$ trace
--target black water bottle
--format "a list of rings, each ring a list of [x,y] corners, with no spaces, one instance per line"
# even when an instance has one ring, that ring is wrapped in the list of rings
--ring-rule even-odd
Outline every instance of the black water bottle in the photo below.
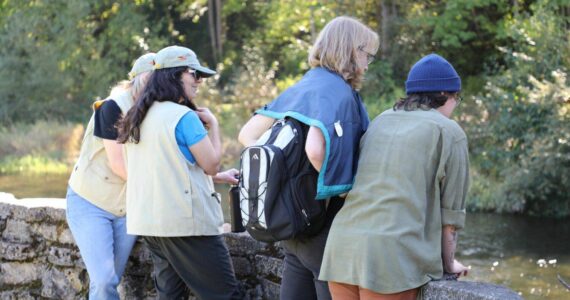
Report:
[[[245,230],[242,222],[242,218],[240,204],[240,193],[238,185],[232,185],[229,191],[230,209],[230,216],[231,232],[244,232]]]

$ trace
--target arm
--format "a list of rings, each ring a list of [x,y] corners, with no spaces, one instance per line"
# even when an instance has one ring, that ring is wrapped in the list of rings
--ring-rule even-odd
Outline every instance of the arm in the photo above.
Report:
[[[212,113],[207,108],[199,108],[196,112],[204,124],[207,129],[209,127],[208,136],[204,138],[195,144],[189,147],[190,151],[196,160],[197,164],[204,170],[206,174],[213,176],[217,174],[221,162],[222,150],[218,122]]]
[[[450,154],[445,166],[444,173],[445,175],[442,180],[441,187],[442,237],[442,254],[444,272],[461,275],[467,275],[467,268],[454,258],[458,236],[458,230],[463,228],[465,221],[465,201],[469,184],[469,165],[467,145],[466,140],[462,140],[452,144]]]
[[[103,143],[105,150],[111,169],[116,175],[120,177],[124,180],[127,180],[127,173],[126,168],[124,163],[123,150],[123,145],[118,143],[114,140],[103,139]]]
[[[311,126],[308,132],[305,147],[305,151],[307,155],[309,160],[313,166],[317,171],[320,171],[324,160],[325,154],[325,140],[323,135],[320,129],[316,127]]]
[[[275,119],[265,116],[258,114],[250,119],[241,129],[238,137],[238,141],[243,145],[247,147],[253,145],[258,140],[261,135],[271,127],[275,120]]]
[[[110,168],[112,172],[124,180],[127,180],[127,174],[126,167],[124,162],[123,145],[117,143],[116,140],[118,135],[117,130],[114,126],[121,117],[122,115],[121,110],[114,100],[111,99],[104,101],[95,109],[94,120],[94,136],[102,139],[104,148],[108,159]]]
[[[451,225],[445,225],[442,229],[442,256],[444,272],[454,274],[462,275],[467,275],[468,268],[456,260],[455,260],[454,256],[456,248],[458,234],[455,227]]]
[[[227,170],[223,172],[218,173],[214,176],[212,178],[215,183],[237,184],[238,182],[239,171],[237,169],[233,168]]]

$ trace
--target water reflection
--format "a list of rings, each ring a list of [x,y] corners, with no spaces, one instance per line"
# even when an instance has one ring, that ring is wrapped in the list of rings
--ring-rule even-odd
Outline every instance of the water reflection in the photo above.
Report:
[[[570,279],[570,220],[554,220],[507,215],[487,214],[470,214],[467,219],[465,232],[460,235],[458,250],[458,258],[472,267],[469,280],[484,281],[505,285],[518,292],[526,299],[570,299],[570,293],[558,282],[557,273],[563,278]]]
[[[489,282],[506,286],[518,292],[526,299],[570,299],[570,293],[557,280],[558,274],[568,282],[570,281],[570,219],[554,220],[516,216],[478,213],[468,215],[465,230],[460,234],[457,258],[471,267],[470,273],[466,280]],[[68,175],[0,175],[0,191],[12,193],[18,198],[35,197],[64,197]],[[217,192],[222,193],[224,216],[229,223],[228,185],[216,185]]]
[[[11,174],[9,175],[0,175],[0,191],[14,194],[16,198],[64,198],[66,194],[66,190],[67,182],[69,178],[69,174],[51,174],[47,175],[43,174],[28,174],[24,175],[20,174]]]

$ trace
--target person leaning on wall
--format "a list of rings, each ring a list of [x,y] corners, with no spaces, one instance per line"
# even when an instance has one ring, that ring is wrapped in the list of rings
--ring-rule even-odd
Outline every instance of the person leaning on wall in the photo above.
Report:
[[[89,276],[89,299],[119,299],[117,288],[132,248],[136,240],[136,236],[127,234],[125,214],[125,181],[127,176],[123,160],[122,146],[116,142],[117,136],[116,123],[132,106],[144,87],[153,68],[154,53],[148,53],[137,59],[129,73],[129,80],[120,83],[112,89],[109,97],[93,104],[94,112],[87,126],[81,148],[79,158],[72,171],[67,192],[67,201],[66,218],[73,236],[78,246]]]
[[[467,268],[454,259],[458,231],[465,225],[465,202],[469,181],[469,161],[466,135],[457,123],[449,118],[460,102],[461,79],[451,64],[439,55],[431,54],[422,58],[411,68],[406,83],[407,96],[396,103],[392,109],[384,112],[373,120],[360,145],[361,154],[354,186],[347,198],[345,205],[334,220],[327,242],[320,279],[328,281],[334,299],[415,299],[421,286],[432,280],[442,279],[444,272],[460,275],[467,275]]]
[[[280,299],[331,299],[327,282],[318,280],[322,257],[330,225],[336,213],[343,205],[344,199],[341,195],[350,190],[354,177],[354,172],[358,157],[358,144],[369,123],[368,115],[362,99],[357,91],[379,45],[377,34],[358,20],[344,16],[335,18],[326,25],[320,33],[308,56],[308,60],[312,69],[307,72],[302,79],[265,107],[256,111],[256,115],[251,118],[240,131],[239,140],[245,146],[253,145],[260,136],[278,119],[290,117],[310,126],[305,145],[305,151],[312,166],[319,172],[316,201],[329,201],[326,214],[325,226],[317,235],[307,238],[298,238],[282,241],[281,245],[285,251],[284,268],[280,291]]]
[[[129,179],[127,185],[127,233],[141,235],[151,253],[154,267],[154,281],[159,299],[188,299],[190,289],[199,299],[242,299],[228,250],[221,236],[223,221],[220,195],[215,192],[212,177],[215,181],[235,184],[238,171],[233,169],[218,174],[222,153],[218,121],[209,109],[197,106],[195,102],[199,87],[204,78],[214,75],[215,71],[200,65],[195,53],[186,47],[171,46],[161,50],[156,54],[154,71],[145,90],[138,100],[135,109],[131,110],[119,124],[119,142],[125,143],[126,162]]]

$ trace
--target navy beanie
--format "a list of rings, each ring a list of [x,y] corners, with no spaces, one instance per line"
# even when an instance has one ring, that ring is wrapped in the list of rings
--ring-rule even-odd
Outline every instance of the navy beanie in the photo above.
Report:
[[[409,73],[406,82],[406,94],[428,92],[459,92],[461,89],[461,79],[451,64],[442,57],[436,54],[429,54],[414,64]]]

